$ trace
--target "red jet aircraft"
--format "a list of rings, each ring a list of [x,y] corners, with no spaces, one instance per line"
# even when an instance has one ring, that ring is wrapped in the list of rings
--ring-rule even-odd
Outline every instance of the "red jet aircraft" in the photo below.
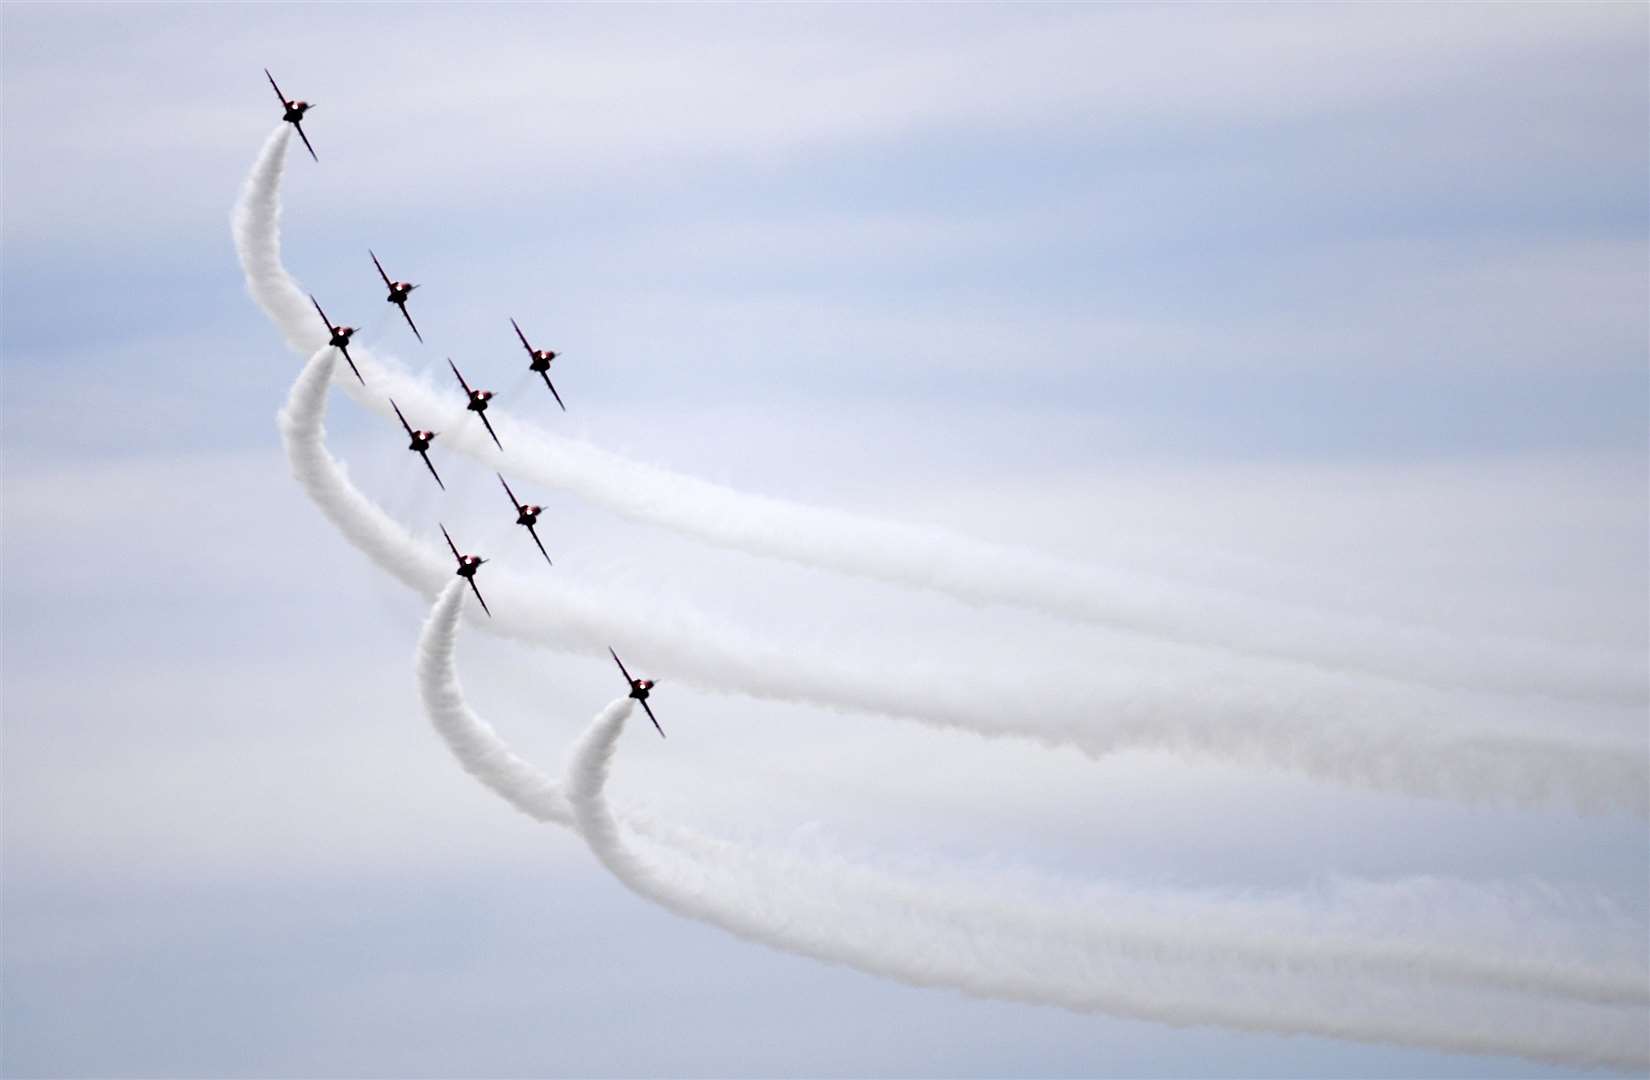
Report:
[[[316,105],[304,101],[288,99],[280,90],[268,69],[264,69],[270,84],[277,94],[285,110],[283,118],[286,122],[292,123],[315,161],[319,161],[301,126],[301,121],[306,112]]]
[[[484,610],[490,616],[490,612],[475,582],[475,576],[480,566],[488,560],[472,555],[461,554],[442,524],[441,529],[458,564],[457,575],[467,580]]]
[[[498,448],[503,449],[485,414],[488,402],[494,395],[490,390],[472,390],[449,356],[449,364],[469,399],[466,408],[478,414]]]
[[[429,458],[427,452],[437,432],[422,430],[415,430],[408,422],[394,401],[390,399],[392,407],[410,438],[409,450],[418,452],[437,483],[444,491],[444,485]]]
[[[329,345],[340,349],[358,379],[364,384],[364,379],[354,364],[348,352],[348,344],[352,336],[356,332],[356,328],[342,325],[333,325],[311,293],[311,300],[331,336]]]
[[[511,317],[511,323],[531,359],[530,370],[540,374],[559,406],[565,411],[565,406],[551,382],[548,373],[551,364],[560,354],[552,350],[534,349],[528,342],[516,321]]]
[[[663,732],[647,701],[650,691],[655,685],[655,681],[650,679],[632,679],[614,650],[610,647],[609,651],[630,687],[629,697],[635,699],[640,703],[662,738],[665,737]]]
[[[536,534],[536,522],[543,508],[539,506],[523,504],[516,498],[501,474],[496,474],[500,480],[518,514],[516,523],[526,527],[548,564],[554,565]]]
[[[411,291],[417,288],[417,285],[405,282],[391,280],[374,254],[368,250],[389,292],[387,302],[397,305],[418,340],[422,343],[422,338],[406,307],[406,302]]]

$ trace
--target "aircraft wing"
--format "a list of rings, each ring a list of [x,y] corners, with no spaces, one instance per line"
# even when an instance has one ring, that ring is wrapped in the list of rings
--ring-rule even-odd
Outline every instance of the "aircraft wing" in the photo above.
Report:
[[[349,354],[347,345],[339,347],[349,365],[363,386],[365,385],[364,380]]]
[[[465,392],[468,397],[473,393],[462,375],[449,356],[449,364]]]
[[[537,536],[535,527],[531,525],[527,526],[534,541],[549,565],[553,566],[553,562],[548,555],[542,543]]]
[[[301,125],[301,121],[294,121],[293,125],[307,149],[311,153],[312,159],[318,163],[318,157],[303,130]]]
[[[633,688],[634,682],[629,675],[622,662],[617,656],[615,651],[609,646],[610,654],[613,658],[621,671],[628,685]]]
[[[270,84],[276,93],[284,109],[287,104],[287,100],[279,88],[268,69],[264,69]]]
[[[435,469],[428,456],[427,451],[419,451],[427,467],[443,491],[445,489],[444,484]]]
[[[444,527],[444,525],[440,525],[441,530],[450,548],[456,559],[461,561],[462,557]]]
[[[482,607],[484,611],[490,618],[490,612],[480,591],[473,577],[468,579],[471,587]]]
[[[666,737],[665,736],[660,725],[647,702],[643,700],[638,701],[662,738]]]
[[[514,507],[520,512],[522,508],[522,504],[516,498],[501,474],[496,474],[507,493]]]
[[[498,448],[502,451],[502,446],[495,432],[486,416],[485,412],[478,412],[478,415]]]
[[[531,357],[532,353],[531,347],[515,320],[511,317],[510,321],[524,348]]]
[[[422,339],[421,335],[409,314],[404,301],[396,304],[418,340],[422,343]]]
[[[330,335],[333,329],[333,325],[325,314],[323,310],[314,296],[310,294],[313,305],[322,319]]]
[[[369,254],[385,284],[386,288],[390,287],[391,282],[376,256],[369,248]]]
[[[409,437],[413,437],[413,430],[407,421],[396,403],[392,399],[389,399],[393,409]]]
[[[540,372],[547,386],[560,407],[565,412],[565,405],[560,398],[549,377],[547,372]]]

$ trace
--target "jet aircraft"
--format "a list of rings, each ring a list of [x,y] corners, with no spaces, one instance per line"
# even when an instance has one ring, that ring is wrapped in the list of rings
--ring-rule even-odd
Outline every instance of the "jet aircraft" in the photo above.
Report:
[[[554,565],[536,534],[536,522],[543,508],[539,506],[523,504],[516,498],[501,474],[497,475],[518,514],[516,523],[526,527],[548,564]]]
[[[301,126],[301,120],[308,110],[315,107],[314,103],[289,99],[282,93],[268,69],[264,69],[269,82],[274,89],[285,110],[283,120],[293,124],[313,159],[318,163],[318,158]]]
[[[552,350],[534,349],[528,342],[516,321],[511,317],[511,323],[531,359],[530,370],[540,374],[555,399],[565,413],[565,406],[551,382],[548,373],[551,364],[560,354]]]
[[[433,439],[438,433],[431,431],[414,429],[408,422],[395,402],[390,398],[392,407],[410,438],[409,450],[418,452],[437,483],[444,491],[444,484],[432,464],[427,453]]]
[[[467,409],[478,414],[498,448],[502,451],[502,446],[485,414],[488,402],[494,395],[490,390],[472,390],[449,356],[449,364],[468,397]]]
[[[639,702],[661,736],[665,737],[663,732],[647,701],[650,691],[655,685],[655,680],[647,679],[632,679],[614,650],[610,646],[609,651],[630,687],[628,696]]]
[[[374,253],[368,250],[389,292],[386,301],[397,306],[418,340],[422,343],[422,337],[406,308],[406,303],[410,292],[418,287],[418,285],[390,279]]]
[[[490,616],[490,612],[476,584],[475,576],[480,566],[488,560],[472,555],[461,554],[442,524],[441,529],[458,564],[456,575],[466,579],[484,610]]]
[[[322,319],[330,334],[329,346],[340,348],[351,369],[364,386],[364,380],[348,352],[348,345],[351,338],[356,331],[354,327],[333,324],[325,314],[318,302],[311,293],[312,303]]]

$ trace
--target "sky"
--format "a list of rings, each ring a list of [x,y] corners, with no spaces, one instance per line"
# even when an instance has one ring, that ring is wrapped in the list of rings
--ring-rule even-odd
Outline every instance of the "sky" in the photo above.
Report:
[[[0,8],[0,478],[1,482],[0,1071],[7,1076],[1561,1076],[1576,1069],[1502,1056],[1150,1022],[923,990],[755,945],[650,905],[609,876],[576,834],[522,819],[454,765],[420,708],[413,657],[428,605],[353,551],[295,485],[273,420],[302,364],[248,296],[229,234],[230,206],[280,112],[260,69],[317,107],[305,125],[321,160],[289,156],[283,191],[285,264],[370,349],[441,385],[451,355],[515,417],[635,460],[756,493],[950,532],[1242,602],[1260,624],[1282,606],[1440,632],[1472,645],[1513,639],[1650,668],[1650,368],[1650,34],[1642,5],[213,6],[12,4]],[[714,688],[643,657],[669,741],[632,726],[615,762],[614,801],[724,836],[932,872],[983,888],[1033,875],[1071,893],[1098,882],[1154,896],[1334,897],[1339,881],[1546,890],[1583,910],[1642,925],[1650,902],[1645,820],[1629,814],[1413,797],[1195,753],[1132,748],[1102,757]],[[487,466],[438,449],[444,494],[381,419],[334,393],[327,444],[376,503],[429,541],[439,520],[522,579],[549,573],[668,623],[700,614],[791,654],[962,676],[946,693],[1029,684],[1040,672],[1129,686],[1164,679],[1213,708],[1245,681],[1375,700],[1385,683],[1280,665],[742,554],[531,484],[553,571],[513,525]],[[458,647],[468,697],[521,755],[552,772],[620,683],[605,662],[482,635],[468,623]],[[1621,739],[1646,761],[1643,703],[1451,694],[1437,709]],[[564,415],[526,373],[507,318],[553,349]],[[383,301],[367,248],[415,292],[422,347]],[[494,609],[535,599],[492,591]]]

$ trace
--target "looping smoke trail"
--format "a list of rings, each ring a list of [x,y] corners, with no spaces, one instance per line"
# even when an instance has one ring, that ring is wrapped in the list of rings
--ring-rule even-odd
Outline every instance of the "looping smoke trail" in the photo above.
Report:
[[[279,189],[292,128],[283,121],[268,138],[243,186],[232,215],[232,234],[250,295],[284,336],[290,348],[304,355],[310,354],[327,341],[306,295],[295,283],[282,265],[279,238],[280,201]]]
[[[572,826],[573,817],[570,805],[554,781],[509,750],[490,725],[469,708],[458,679],[455,654],[460,607],[468,590],[462,580],[454,580],[439,593],[419,641],[417,670],[419,689],[427,716],[463,769],[518,810],[539,822]]]
[[[1519,734],[1451,727],[1441,718],[1409,713],[1402,724],[1368,703],[1273,691],[1233,679],[1216,696],[1171,681],[1085,682],[1074,677],[1015,679],[996,687],[978,672],[912,670],[869,659],[852,663],[804,655],[679,610],[629,613],[610,598],[581,590],[564,575],[520,578],[503,568],[489,571],[498,602],[491,620],[470,612],[489,632],[601,657],[609,642],[623,641],[688,683],[774,701],[799,702],[901,718],[982,735],[1020,737],[1100,756],[1123,747],[1146,747],[1268,766],[1360,786],[1453,798],[1536,804],[1559,798],[1581,808],[1650,812],[1650,766],[1633,747],[1535,733]],[[327,518],[367,557],[420,594],[432,598],[453,574],[447,552],[417,540],[351,484],[323,442],[326,394],[336,366],[336,350],[322,347],[301,373],[278,420],[294,476]],[[363,371],[381,371],[362,360]]]
[[[1231,899],[1222,897],[1211,906],[1192,898],[1155,895],[1144,900],[1154,917],[1122,916],[1120,909],[1141,907],[1142,898],[1123,891],[1093,893],[1074,906],[1034,903],[1021,897],[993,898],[961,884],[901,880],[864,865],[744,847],[633,815],[626,822],[648,844],[704,866],[716,866],[767,892],[789,892],[815,898],[852,893],[863,907],[920,910],[931,920],[950,925],[986,925],[997,935],[1063,940],[1066,951],[1079,948],[1172,961],[1189,949],[1267,971],[1284,967],[1294,972],[1359,973],[1363,978],[1449,983],[1604,1004],[1650,1004],[1650,980],[1643,971],[1590,969],[1525,937],[1518,955],[1479,954],[1459,948],[1383,939],[1375,932],[1350,941],[1313,927],[1317,920],[1297,907],[1275,912],[1267,919],[1292,928],[1289,932],[1268,931],[1254,923],[1230,926]],[[455,580],[442,590],[424,626],[418,646],[417,677],[427,716],[462,767],[513,807],[538,821],[570,826],[575,820],[568,798],[554,781],[513,753],[490,725],[468,708],[458,679],[455,652],[464,583]],[[1481,890],[1473,898],[1495,910],[1506,902]],[[1367,905],[1355,892],[1339,899],[1343,909]]]
[[[718,927],[744,939],[918,986],[955,988],[971,995],[1115,1014],[1181,1026],[1209,1024],[1256,1032],[1307,1034],[1435,1048],[1452,1052],[1508,1054],[1561,1063],[1637,1068],[1650,1062],[1642,1010],[1558,1005],[1497,996],[1493,1010],[1482,999],[1415,981],[1394,993],[1366,984],[1367,972],[1352,963],[1338,992],[1326,992],[1337,974],[1321,966],[1303,971],[1297,957],[1278,957],[1271,971],[1252,969],[1244,956],[1195,955],[1176,939],[1186,928],[1169,930],[1155,948],[1130,954],[1090,949],[1051,933],[1012,933],[948,910],[941,919],[910,903],[854,903],[852,897],[787,886],[788,873],[773,873],[758,887],[703,860],[636,844],[605,802],[604,789],[618,737],[633,707],[627,698],[606,706],[576,744],[562,781],[580,832],[600,862],[633,892],[677,914]]]
[[[1640,656],[1617,656],[1514,641],[1464,640],[1440,632],[1271,605],[1256,613],[1253,600],[1161,582],[1144,589],[1138,579],[926,529],[748,494],[636,462],[517,422],[501,409],[490,411],[507,447],[501,455],[477,424],[443,432],[443,444],[543,484],[563,488],[627,517],[669,527],[707,542],[759,555],[950,595],[967,603],[1012,605],[1082,622],[1102,624],[1184,644],[1211,646],[1427,685],[1589,698],[1639,706],[1650,696],[1650,671]],[[279,189],[288,135],[283,128],[266,142],[243,189],[233,217],[233,235],[250,292],[296,351],[308,355],[326,340],[319,321],[280,261]],[[418,414],[437,415],[440,405],[429,386],[384,363],[374,367],[371,388],[346,387],[355,398],[390,420],[387,393]]]

